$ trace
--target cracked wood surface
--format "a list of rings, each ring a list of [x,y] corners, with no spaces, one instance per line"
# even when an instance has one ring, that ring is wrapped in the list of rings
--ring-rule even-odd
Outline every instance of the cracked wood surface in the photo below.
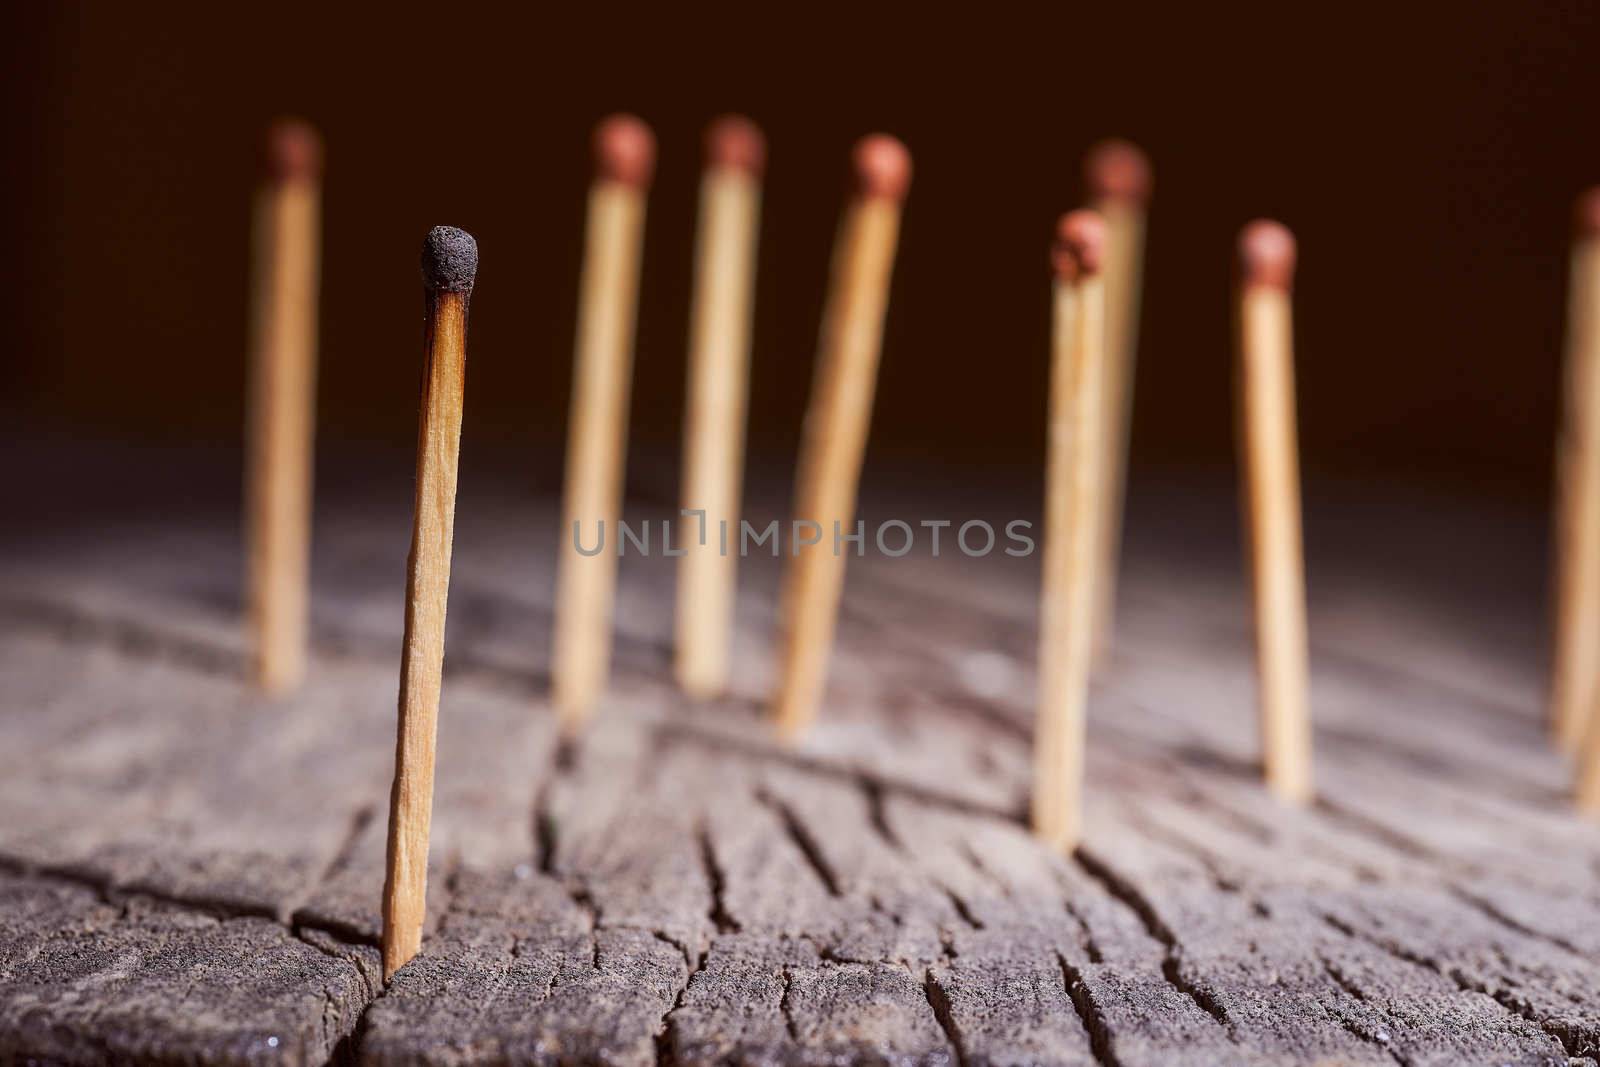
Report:
[[[1344,505],[1308,519],[1319,804],[1303,812],[1280,807],[1256,783],[1249,632],[1227,497],[1172,491],[1134,515],[1115,660],[1093,694],[1086,844],[1071,858],[1041,850],[1024,829],[1037,570],[1028,559],[852,559],[828,710],[799,751],[777,749],[765,727],[776,561],[757,557],[743,567],[733,693],[712,707],[689,707],[669,687],[672,559],[624,560],[615,684],[592,731],[560,745],[545,695],[550,616],[552,507],[469,482],[460,510],[440,739],[428,925],[421,954],[381,991],[375,950],[399,640],[405,499],[323,510],[316,548],[313,672],[304,692],[276,703],[250,694],[237,609],[237,539],[226,515],[61,524],[8,544],[0,598],[0,1062],[370,1063],[1418,1064],[1600,1061],[1600,831],[1565,810],[1566,770],[1541,740],[1537,530],[1441,509],[1430,524],[1373,503],[1359,519]],[[1388,554],[1363,565],[1362,544]]]

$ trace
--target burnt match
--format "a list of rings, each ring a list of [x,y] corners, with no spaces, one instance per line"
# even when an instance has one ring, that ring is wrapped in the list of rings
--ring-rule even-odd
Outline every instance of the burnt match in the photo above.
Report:
[[[435,758],[464,392],[464,369],[468,308],[479,261],[476,241],[463,230],[442,226],[431,229],[424,242],[421,262],[425,296],[424,369],[420,409],[411,548],[408,563],[404,638],[400,679],[395,770],[391,796],[383,906],[382,956],[385,982],[419,951],[424,917]]]
[[[1055,849],[1071,852],[1081,835],[1085,734],[1097,577],[1098,511],[1105,499],[1099,482],[1105,469],[1099,453],[1104,444],[1102,376],[1106,359],[1104,267],[1108,232],[1100,215],[1081,209],[1060,218],[1051,257],[1055,274],[1039,653],[1038,707],[1035,726],[1032,825],[1036,834]]]

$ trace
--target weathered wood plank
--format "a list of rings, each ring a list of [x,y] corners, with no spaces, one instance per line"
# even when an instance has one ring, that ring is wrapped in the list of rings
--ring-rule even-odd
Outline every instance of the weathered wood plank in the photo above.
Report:
[[[221,920],[135,900],[120,908],[103,904],[84,888],[45,881],[0,878],[0,1041],[0,1061],[65,1063],[146,1062],[318,1064],[326,1061],[353,1031],[373,992],[360,966],[349,957],[337,956],[299,940],[274,922],[251,918]]]
[[[1446,894],[1404,887],[1369,887],[1316,902],[1319,911],[1333,927],[1450,979],[1464,992],[1486,994],[1509,1012],[1529,1020],[1559,1042],[1572,1057],[1600,1058],[1600,963],[1525,934]]]
[[[763,719],[778,561],[758,557],[745,567],[733,693],[717,705],[687,705],[668,684],[672,560],[624,559],[615,683],[591,732],[558,746],[545,696],[552,577],[537,529],[555,522],[549,504],[491,488],[463,497],[442,716],[428,930],[422,952],[378,999],[371,981],[392,733],[404,536],[379,505],[325,516],[318,529],[315,670],[296,701],[266,706],[245,691],[232,521],[144,522],[138,554],[112,534],[42,540],[0,566],[0,860],[12,873],[0,882],[0,1051],[79,1063],[162,1057],[205,1063],[267,1059],[257,1022],[277,1028],[273,1058],[319,1063],[340,1049],[373,1062],[1228,1064],[1546,1062],[1597,1057],[1600,834],[1561,807],[1559,761],[1545,750],[1526,697],[1531,649],[1512,624],[1474,619],[1453,593],[1434,606],[1384,602],[1389,588],[1342,569],[1311,599],[1323,805],[1302,812],[1275,806],[1257,784],[1248,624],[1229,535],[1180,527],[1132,552],[1117,653],[1093,696],[1088,844],[1077,858],[1043,852],[1019,822],[1027,785],[1036,581],[1030,560],[853,560],[827,715],[800,749],[777,747]]]

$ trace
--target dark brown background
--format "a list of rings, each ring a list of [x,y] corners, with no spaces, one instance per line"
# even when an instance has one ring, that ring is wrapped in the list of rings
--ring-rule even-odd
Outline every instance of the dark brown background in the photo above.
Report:
[[[771,137],[753,384],[752,446],[781,467],[792,453],[809,376],[825,269],[851,139],[878,128],[903,136],[916,157],[874,427],[874,463],[916,458],[974,480],[987,465],[1036,465],[1041,457],[1048,311],[1045,248],[1053,216],[1078,201],[1080,156],[1096,137],[1123,133],[1149,148],[1157,171],[1135,433],[1136,473],[1229,462],[1229,271],[1232,235],[1252,215],[1280,216],[1301,235],[1299,375],[1304,456],[1309,470],[1544,493],[1549,482],[1570,202],[1600,176],[1600,36],[1594,4],[1265,7],[1231,14],[1092,8],[1037,22],[990,7],[960,15],[744,7],[711,21],[598,7],[578,21],[530,6],[505,22],[466,17],[457,3],[407,12],[227,5],[152,13],[141,5],[35,6],[13,16],[6,164],[19,184],[8,294],[19,301],[0,385],[15,424],[73,437],[173,439],[219,449],[237,447],[242,402],[247,214],[258,132],[277,113],[309,116],[329,141],[320,433],[327,449],[408,440],[413,431],[420,313],[415,250],[428,225],[448,221],[474,231],[483,251],[469,362],[467,441],[525,449],[534,468],[553,471],[564,429],[590,125],[611,109],[633,109],[656,127],[663,152],[650,210],[634,396],[634,473],[676,466],[700,129],[719,111],[747,111]]]

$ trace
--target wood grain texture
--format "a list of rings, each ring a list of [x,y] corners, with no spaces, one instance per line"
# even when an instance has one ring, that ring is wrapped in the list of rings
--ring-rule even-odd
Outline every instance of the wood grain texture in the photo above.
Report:
[[[554,568],[525,539],[560,522],[556,505],[470,478],[459,508],[423,948],[382,993],[377,946],[407,499],[402,489],[328,510],[319,525],[312,671],[296,700],[271,705],[252,693],[247,638],[237,619],[236,536],[227,517],[139,520],[6,541],[0,595],[0,1061],[246,1063],[804,1063],[1039,1064],[1593,1063],[1600,1059],[1600,828],[1571,814],[1563,761],[1543,743],[1536,526],[1435,505],[1310,501],[1312,662],[1324,804],[1280,806],[1258,781],[1249,608],[1226,494],[1175,490],[1132,502],[1123,622],[1089,722],[1082,848],[1069,857],[1039,844],[1026,825],[1037,561],[927,555],[856,560],[841,616],[833,697],[801,746],[779,745],[761,706],[777,667],[771,646],[780,560],[750,558],[728,697],[712,706],[685,703],[671,678],[673,559],[648,559],[623,574],[616,682],[586,731],[564,743],[547,693]],[[1383,568],[1365,567],[1362,529],[1383,532]],[[1503,565],[1460,586],[1490,554]]]

